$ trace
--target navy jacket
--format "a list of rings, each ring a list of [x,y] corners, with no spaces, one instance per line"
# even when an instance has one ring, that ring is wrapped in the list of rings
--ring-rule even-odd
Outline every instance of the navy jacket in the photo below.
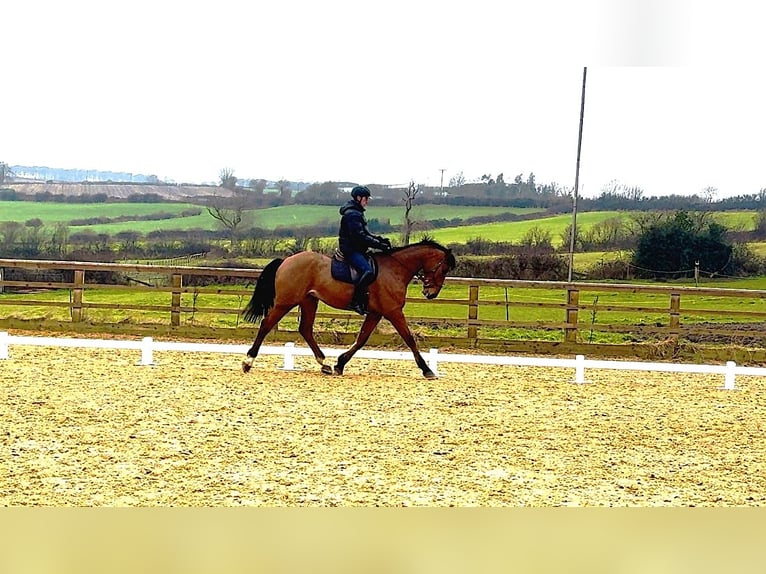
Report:
[[[369,247],[384,250],[388,248],[387,244],[383,242],[381,237],[371,234],[367,228],[367,222],[364,213],[364,208],[356,201],[352,199],[340,208],[341,219],[339,231],[339,249],[345,254],[354,251],[365,253]]]

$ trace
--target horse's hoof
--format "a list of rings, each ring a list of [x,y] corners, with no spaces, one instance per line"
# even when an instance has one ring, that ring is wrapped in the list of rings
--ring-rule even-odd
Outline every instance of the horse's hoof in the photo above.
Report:
[[[435,379],[439,377],[434,373],[431,371],[426,371],[428,372],[424,372],[424,377],[427,379]]]
[[[321,369],[321,373],[327,375],[332,375],[333,373],[333,368],[328,365],[322,365]]]
[[[250,370],[252,366],[246,362],[243,361],[242,365],[242,369],[244,373],[248,373]]]
[[[334,369],[334,375],[338,376],[342,376],[343,375],[343,371],[342,367],[340,370],[337,366]]]

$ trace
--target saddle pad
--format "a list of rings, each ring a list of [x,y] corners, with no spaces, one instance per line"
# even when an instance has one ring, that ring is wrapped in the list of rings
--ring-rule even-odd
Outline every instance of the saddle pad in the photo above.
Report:
[[[359,276],[359,273],[347,263],[333,258],[331,262],[331,274],[333,279],[347,283],[355,283]]]
[[[360,277],[360,273],[352,266],[343,260],[333,257],[331,261],[331,276],[336,280],[347,283],[355,284]],[[374,257],[369,256],[367,259],[371,266],[375,278],[377,278],[378,268],[377,262]]]

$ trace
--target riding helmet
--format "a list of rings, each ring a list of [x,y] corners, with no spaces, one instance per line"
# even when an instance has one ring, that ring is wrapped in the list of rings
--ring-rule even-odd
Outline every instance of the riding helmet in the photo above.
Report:
[[[366,197],[370,197],[371,194],[369,188],[366,186],[356,186],[351,190],[351,194],[353,198]]]

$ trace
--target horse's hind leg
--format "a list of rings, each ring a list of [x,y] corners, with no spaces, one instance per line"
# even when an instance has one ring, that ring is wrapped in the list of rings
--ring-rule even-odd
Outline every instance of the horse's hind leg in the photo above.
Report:
[[[370,312],[366,316],[356,340],[352,347],[338,357],[338,361],[334,369],[335,375],[342,375],[346,365],[357,351],[364,346],[377,325],[381,319],[380,314]]]
[[[277,306],[273,307],[262,321],[253,344],[247,352],[246,357],[243,361],[242,366],[243,372],[247,373],[251,368],[254,360],[257,356],[262,343],[265,338],[274,327],[294,305],[292,306]]]
[[[299,306],[301,310],[299,328],[299,332],[308,344],[314,354],[315,358],[320,365],[322,374],[332,374],[332,368],[324,362],[326,357],[319,347],[314,337],[313,330],[318,304],[318,299],[309,296],[304,299]]]

